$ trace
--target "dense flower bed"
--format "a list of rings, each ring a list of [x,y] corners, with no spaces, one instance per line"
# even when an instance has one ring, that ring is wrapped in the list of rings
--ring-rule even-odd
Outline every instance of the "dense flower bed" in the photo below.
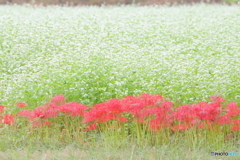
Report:
[[[135,96],[127,96],[122,99],[112,99],[106,102],[100,103],[93,106],[88,106],[75,102],[71,102],[67,103],[65,97],[62,95],[58,95],[52,98],[50,102],[42,106],[37,107],[32,110],[22,110],[15,114],[6,114],[4,113],[7,107],[0,105],[0,125],[15,125],[20,118],[23,117],[29,121],[32,127],[50,126],[55,124],[60,116],[81,117],[81,126],[85,127],[81,130],[84,132],[88,132],[92,130],[97,130],[101,125],[108,124],[114,124],[111,122],[116,122],[115,129],[126,126],[125,123],[136,123],[140,125],[146,126],[146,129],[153,132],[160,131],[164,129],[170,129],[173,131],[180,131],[188,130],[192,128],[199,129],[212,129],[217,126],[221,130],[222,126],[227,126],[229,130],[236,131],[240,130],[240,108],[236,102],[231,102],[227,104],[222,104],[225,100],[221,97],[211,96],[211,102],[201,102],[194,104],[181,105],[181,106],[175,108],[173,102],[169,101],[161,95],[151,95],[147,93],[143,93],[142,95],[134,97]],[[22,108],[27,107],[26,103],[21,102],[16,104],[17,107]]]

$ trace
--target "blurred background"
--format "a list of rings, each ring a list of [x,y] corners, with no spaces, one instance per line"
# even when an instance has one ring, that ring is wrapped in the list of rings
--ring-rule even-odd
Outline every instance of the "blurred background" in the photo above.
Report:
[[[152,5],[157,4],[155,5],[170,4],[182,4],[201,3],[207,3],[211,4],[218,3],[222,3],[231,4],[239,2],[240,0],[0,0],[0,4],[23,4],[42,5],[66,5],[70,6],[85,5],[119,5],[123,4],[127,5],[131,4],[146,5]]]

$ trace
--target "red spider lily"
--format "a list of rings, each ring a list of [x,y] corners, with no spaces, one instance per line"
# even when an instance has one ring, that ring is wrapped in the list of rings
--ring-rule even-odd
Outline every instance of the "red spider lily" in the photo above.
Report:
[[[49,118],[58,116],[58,111],[53,108],[49,108],[49,109],[45,111],[45,118]]]
[[[238,120],[233,120],[232,124],[236,125],[240,125],[240,119],[236,119]]]
[[[61,112],[69,114],[71,116],[79,116],[83,117],[84,115],[84,113],[87,108],[85,105],[77,103],[78,102],[70,102],[72,103],[67,103],[62,105],[58,107],[58,111]]]
[[[150,130],[155,132],[162,129],[170,126],[171,122],[168,122],[168,120],[163,120],[160,118],[156,118],[151,120],[150,121]]]
[[[194,111],[191,105],[182,105],[184,106],[179,106],[181,107],[177,108],[177,111],[173,113],[174,120],[177,120],[187,124],[191,124],[192,123],[196,120],[196,116]]]
[[[7,125],[13,124],[15,119],[13,115],[9,114],[7,114],[3,116],[2,121],[3,124],[9,124]]]
[[[130,112],[131,113],[135,115],[137,115],[139,112],[140,111],[145,107],[145,102],[144,104],[143,100],[141,100],[135,97],[131,96],[128,96],[126,97],[121,101],[123,106],[122,106],[124,111]]]
[[[48,104],[47,106],[39,106],[35,108],[34,107],[34,111],[44,111],[48,110],[49,106],[48,108]]]
[[[158,119],[152,119],[150,122],[150,130],[155,132],[161,129],[163,126],[160,120]]]
[[[120,117],[124,110],[123,111],[122,105],[120,101],[121,100],[113,99],[112,100],[102,103],[96,104],[89,112],[85,113],[84,122],[94,122],[101,123],[108,122],[110,120],[116,120]]]
[[[220,102],[220,103],[225,101],[226,100],[219,96],[210,96],[211,101],[214,102]]]
[[[142,109],[139,115],[139,117],[144,118],[148,116],[155,115],[158,117],[168,117],[169,119],[169,115],[171,115],[173,113],[172,102],[167,101],[163,101],[162,103],[161,101],[161,106],[160,106],[153,108],[146,108]]]
[[[82,131],[84,132],[88,132],[86,131],[93,130],[99,128],[94,122],[93,124],[90,124],[86,127],[87,128]]]
[[[152,131],[158,131],[165,128],[171,128],[173,131],[184,130],[194,127],[208,129],[215,129],[215,126],[229,124],[234,126],[231,130],[238,130],[238,126],[240,125],[240,121],[237,116],[240,115],[240,108],[238,107],[236,102],[231,102],[225,108],[221,103],[225,100],[220,97],[211,97],[211,102],[200,102],[196,104],[188,105],[183,105],[174,110],[173,103],[164,99],[161,95],[152,95],[145,93],[137,97],[128,96],[120,100],[118,99],[113,99],[96,105],[91,108],[77,102],[66,103],[66,100],[63,95],[58,95],[52,98],[51,102],[42,106],[36,107],[33,111],[25,110],[18,112],[17,116],[25,117],[33,121],[33,126],[42,126],[47,125],[48,121],[40,122],[44,119],[55,117],[64,113],[70,116],[78,116],[83,117],[83,123],[87,124],[91,123],[85,128],[84,132],[98,128],[97,123],[107,123],[112,120],[124,123],[128,121],[132,121],[141,125],[149,125],[149,129]],[[0,115],[5,110],[4,106],[0,106]],[[174,125],[173,121],[179,121],[183,124]],[[2,122],[7,122],[7,120],[2,120]]]
[[[46,113],[45,115],[46,112],[38,110],[37,110],[33,112],[34,114],[34,118],[44,118],[42,119],[46,118]]]
[[[138,119],[141,118],[139,119],[144,119],[148,117],[148,116],[155,115],[156,118],[158,108],[143,108],[143,109],[139,111],[139,113],[134,116],[137,117]]]
[[[240,131],[240,126],[235,126],[231,127],[231,130],[234,131]]]
[[[28,110],[24,110],[19,112],[18,113],[17,115],[21,117],[25,117],[31,120],[33,120],[37,118],[38,118],[44,119],[52,117],[56,117],[58,114],[57,110],[50,108],[49,109],[43,108],[41,110],[39,106],[36,110],[32,111]]]
[[[127,118],[125,117],[120,117],[116,119],[119,121],[122,122],[127,122]]]
[[[45,118],[56,117],[58,115],[58,111],[55,107],[55,105],[51,105],[47,104],[46,106],[40,106],[35,108],[33,112],[34,114],[33,118]]]
[[[143,102],[135,102],[137,103],[132,103],[126,104],[125,102],[124,106],[124,110],[127,112],[132,113],[130,114],[134,115],[134,117],[138,117],[140,115],[142,110],[144,109],[145,105]]]
[[[102,108],[103,106],[106,112],[107,111],[109,112],[110,111],[114,113],[114,114],[118,114],[123,112],[122,105],[121,101],[117,99],[112,99],[102,104]],[[97,105],[96,107],[98,107]]]
[[[163,101],[163,97],[160,95],[152,95],[145,93],[141,94],[143,95],[137,97],[129,96],[125,97],[121,102],[123,103],[123,110],[129,112],[138,117],[139,114],[141,114],[140,112],[145,108],[153,108],[161,106],[161,101]]]
[[[2,114],[4,112],[5,108],[3,105],[0,105],[0,114]]]
[[[24,117],[30,119],[34,119],[34,112],[29,110],[23,110],[19,112],[18,113],[17,115],[21,117]]]
[[[160,95],[151,95],[147,93],[144,93],[140,96],[136,98],[143,100],[145,104],[145,106],[158,106],[159,105],[158,102],[163,100],[163,97]]]
[[[240,115],[240,108],[238,107],[236,102],[232,102],[228,104],[227,107],[228,112],[227,113],[228,116],[233,117],[239,115]]]
[[[65,99],[64,95],[57,95],[51,99],[51,103],[52,103],[56,105],[61,105],[65,103],[66,103],[66,99]]]
[[[53,109],[49,109],[44,111],[38,110],[37,110],[32,113],[34,113],[34,117],[32,118],[39,118],[44,119],[52,117],[56,117],[58,114],[59,113],[55,110]]]
[[[182,130],[183,131],[189,129],[186,125],[182,124],[177,124],[179,125],[175,125],[172,127],[170,128],[174,131],[178,131]]]
[[[20,102],[16,104],[16,106],[22,108],[28,106],[28,104],[23,102]]]
[[[227,124],[231,124],[232,122],[229,116],[222,116],[218,117],[218,119],[216,121],[217,124],[223,125]]]
[[[85,112],[83,122],[85,123],[92,122],[96,121],[97,117],[95,116],[97,116],[97,112],[95,111],[93,110],[95,109],[88,111],[90,112]]]
[[[158,117],[158,119],[163,121],[167,121],[166,118],[169,113],[168,112],[172,111],[172,102],[164,101],[159,101],[163,99],[161,95],[153,95],[147,94],[145,93],[138,97],[128,96],[121,100],[116,99],[112,99],[106,102],[95,105],[90,111],[85,113],[84,122],[92,122],[103,123],[107,122],[111,120],[120,120],[125,122],[126,118],[119,119],[119,117],[123,117],[121,115],[125,113],[132,114],[134,119],[139,123],[144,123],[146,118],[153,115]]]
[[[103,117],[106,121],[113,120],[117,119],[116,115],[113,113],[111,112],[107,114]]]
[[[124,106],[122,106],[124,111],[130,111],[134,109],[135,108],[139,108],[140,103],[138,99],[132,96],[126,96],[125,98],[121,100],[121,101],[123,105]],[[142,108],[145,106],[141,105]]]
[[[218,108],[219,106],[214,103],[213,104],[209,104],[206,102],[201,102],[197,104],[194,104],[192,107],[192,108],[194,112],[194,113],[198,119],[203,120],[207,120],[214,121],[220,113],[219,109]]]

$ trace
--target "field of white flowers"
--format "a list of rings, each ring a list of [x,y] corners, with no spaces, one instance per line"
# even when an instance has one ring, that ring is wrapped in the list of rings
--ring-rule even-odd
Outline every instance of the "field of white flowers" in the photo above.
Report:
[[[77,101],[87,105],[92,105],[113,98],[119,98],[129,95],[138,95],[144,92],[152,94],[161,94],[181,104],[197,102],[207,100],[210,95],[220,95],[230,101],[240,102],[240,11],[239,6],[207,5],[193,5],[195,6],[161,7],[136,7],[132,6],[104,7],[42,7],[20,6],[0,6],[0,104],[10,106],[18,102],[23,101],[34,107],[45,102],[55,95],[62,94],[70,101]]]

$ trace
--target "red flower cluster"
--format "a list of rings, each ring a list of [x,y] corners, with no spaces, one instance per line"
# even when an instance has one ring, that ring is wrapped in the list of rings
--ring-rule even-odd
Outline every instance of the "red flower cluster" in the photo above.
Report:
[[[6,114],[2,117],[2,121],[0,121],[4,124],[8,124],[9,125],[14,123],[14,116],[10,114]]]
[[[66,103],[66,98],[62,95],[57,95],[51,99],[50,103],[34,108],[34,110],[23,110],[18,112],[17,116],[29,119],[33,127],[49,126],[50,124],[55,125],[51,122],[51,118],[56,118],[62,115],[66,115],[74,117],[78,116],[82,118],[82,123],[86,126],[84,130],[86,132],[90,130],[97,129],[103,124],[110,123],[114,121],[119,124],[130,123],[137,123],[140,125],[145,125],[150,131],[158,131],[169,127],[172,131],[187,130],[191,128],[203,129],[210,129],[214,125],[220,126],[225,125],[230,125],[232,131],[240,130],[240,109],[236,102],[232,102],[226,105],[226,106],[221,103],[225,101],[222,97],[211,96],[211,102],[200,102],[196,104],[191,104],[183,105],[175,109],[172,102],[168,101],[160,95],[152,95],[145,93],[141,95],[136,97],[132,96],[127,96],[122,99],[113,99],[96,105],[92,107],[88,107],[82,104],[75,102]],[[14,124],[14,116],[9,114],[3,115],[5,107],[0,105],[0,114],[1,122],[7,124]],[[17,107],[24,107],[28,104],[18,102]],[[117,126],[118,129],[121,126]]]
[[[0,105],[0,115],[4,112],[5,108],[3,105]]]
[[[66,103],[64,96],[60,95],[56,95],[58,96],[53,97],[50,103],[48,103],[43,106],[36,107],[33,111],[29,110],[23,110],[19,112],[18,112],[17,116],[22,117],[24,117],[32,121],[33,123],[32,127],[33,126],[41,126],[50,125],[50,123],[51,122],[47,121],[42,122],[43,119],[46,119],[56,117],[64,113],[70,116],[79,116],[83,117],[86,109],[86,106],[82,104],[75,102]],[[38,120],[41,120],[41,122],[38,122]]]
[[[188,128],[194,127],[201,128],[211,128],[212,125],[216,124],[221,126],[222,125],[229,124],[240,125],[239,120],[234,120],[234,118],[237,118],[240,114],[240,108],[238,107],[236,102],[232,102],[228,104],[226,109],[222,104],[222,102],[225,101],[222,97],[216,97],[212,96],[211,98],[212,102],[209,103],[205,102],[201,102],[196,104],[190,105],[185,105],[181,106],[178,108],[176,110],[173,114],[174,116],[174,120],[184,124]],[[238,127],[232,127],[235,128],[231,130],[237,130]]]
[[[116,99],[112,99],[106,102],[95,105],[90,111],[85,114],[84,118],[84,122],[87,123],[91,122],[92,123],[96,123],[100,124],[105,123],[112,120],[117,121],[121,123],[124,123],[128,121],[135,121],[141,124],[150,124],[151,130],[157,130],[162,127],[166,127],[170,125],[172,120],[171,119],[171,114],[173,110],[172,106],[172,102],[166,101],[164,99],[161,95],[152,95],[145,93],[138,97],[128,96],[120,100]]]
[[[2,105],[0,105],[0,123],[4,124],[11,125],[14,123],[15,119],[13,115],[9,114],[4,114],[6,115],[3,114],[5,109],[7,108]]]
[[[28,106],[27,104],[23,102],[20,102],[16,104],[16,106],[22,108]]]

